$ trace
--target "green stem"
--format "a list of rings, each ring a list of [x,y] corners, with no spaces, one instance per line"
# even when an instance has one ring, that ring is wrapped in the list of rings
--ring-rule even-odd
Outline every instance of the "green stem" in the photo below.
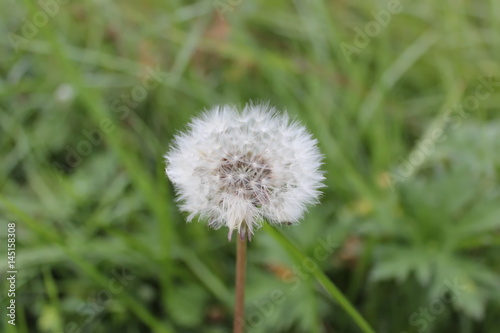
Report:
[[[349,301],[328,277],[319,269],[316,269],[311,272],[316,279],[324,288],[338,303],[347,313],[364,333],[375,333],[375,331],[359,313]],[[308,258],[294,245],[290,241],[274,228],[266,223],[264,229],[274,238],[293,256],[297,263],[301,263]]]

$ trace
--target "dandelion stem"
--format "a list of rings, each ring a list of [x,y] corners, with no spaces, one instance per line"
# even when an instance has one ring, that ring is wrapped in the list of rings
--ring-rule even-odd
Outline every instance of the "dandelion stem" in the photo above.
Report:
[[[244,327],[244,299],[246,267],[246,238],[244,233],[237,236],[237,250],[236,273],[236,291],[234,313],[234,320],[233,333],[243,333]]]

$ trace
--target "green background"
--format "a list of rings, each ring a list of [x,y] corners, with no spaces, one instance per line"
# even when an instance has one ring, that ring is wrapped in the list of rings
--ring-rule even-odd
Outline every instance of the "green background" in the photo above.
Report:
[[[304,123],[318,140],[325,158],[326,186],[320,204],[311,208],[299,226],[258,230],[248,248],[247,325],[255,332],[360,332],[353,320],[317,281],[318,276],[325,276],[336,285],[377,332],[497,332],[500,325],[500,125],[498,114],[500,99],[500,2],[496,0],[466,1],[264,1],[236,0],[206,1],[4,1],[0,5],[0,224],[0,332],[231,332],[235,256],[234,241],[228,244],[226,230],[212,230],[202,223],[187,224],[175,205],[172,186],[165,177],[163,157],[174,134],[204,109],[227,103],[243,106],[249,101],[267,101]],[[15,327],[7,324],[7,222],[16,222],[17,307]],[[326,257],[319,247],[326,242],[332,244]],[[290,242],[299,252],[290,251]]]

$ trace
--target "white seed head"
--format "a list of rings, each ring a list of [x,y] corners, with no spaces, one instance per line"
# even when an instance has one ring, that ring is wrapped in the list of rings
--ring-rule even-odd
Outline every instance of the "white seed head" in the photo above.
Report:
[[[229,237],[235,229],[242,235],[247,231],[249,237],[264,219],[273,224],[295,224],[303,215],[307,204],[317,203],[324,177],[320,167],[322,163],[322,156],[317,147],[317,143],[302,125],[289,119],[286,113],[279,113],[267,104],[246,105],[242,113],[232,106],[217,106],[191,121],[188,131],[177,135],[171,148],[165,156],[166,162],[166,174],[175,186],[181,210],[189,213],[188,222],[196,216],[209,221],[209,225],[217,229],[226,225],[229,229]]]

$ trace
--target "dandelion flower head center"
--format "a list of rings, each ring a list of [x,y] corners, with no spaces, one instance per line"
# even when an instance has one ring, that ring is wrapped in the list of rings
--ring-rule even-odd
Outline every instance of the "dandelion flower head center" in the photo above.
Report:
[[[226,157],[222,158],[220,165],[215,172],[220,180],[218,189],[222,192],[232,194],[250,202],[254,207],[261,207],[268,199],[270,190],[269,186],[272,174],[271,169],[264,157],[252,154],[250,151],[245,154],[230,154]]]

